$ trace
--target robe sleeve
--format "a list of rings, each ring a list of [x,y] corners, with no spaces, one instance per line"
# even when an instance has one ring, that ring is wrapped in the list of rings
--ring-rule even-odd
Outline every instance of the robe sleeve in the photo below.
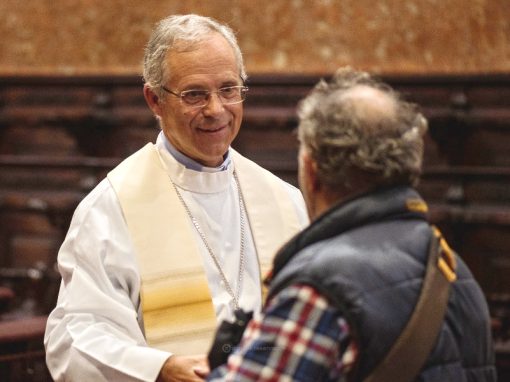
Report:
[[[148,347],[143,336],[139,301],[140,281],[133,248],[116,196],[107,180],[103,180],[80,204],[76,210],[69,229],[58,255],[58,265],[62,280],[57,305],[49,316],[45,334],[46,359],[49,370],[56,381],[71,380],[110,381],[115,380],[132,381],[155,381],[163,364],[172,354]]]

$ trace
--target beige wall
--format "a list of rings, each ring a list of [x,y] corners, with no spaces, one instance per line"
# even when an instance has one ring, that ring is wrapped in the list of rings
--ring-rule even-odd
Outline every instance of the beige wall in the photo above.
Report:
[[[330,73],[340,66],[348,65],[385,74],[398,73],[408,74],[433,73],[510,73],[510,0],[246,0],[229,1],[225,0],[25,0],[1,0],[0,8],[0,75],[21,74],[139,74],[144,45],[154,23],[168,14],[193,12],[211,16],[229,24],[237,31],[249,73],[288,73],[315,74]]]

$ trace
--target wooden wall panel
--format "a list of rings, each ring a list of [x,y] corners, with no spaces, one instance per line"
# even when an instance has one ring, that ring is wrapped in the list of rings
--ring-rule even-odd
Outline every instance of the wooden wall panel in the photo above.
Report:
[[[7,269],[43,269],[44,282],[48,291],[42,300],[44,304],[35,308],[39,312],[47,312],[54,302],[58,278],[52,267],[75,206],[120,160],[156,138],[158,131],[157,123],[143,100],[141,80],[137,76],[19,77],[0,77],[0,271]],[[452,246],[467,262],[490,301],[498,344],[498,360],[510,355],[510,280],[507,276],[510,268],[510,76],[388,76],[383,78],[411,100],[420,104],[429,121],[426,145],[424,172],[419,190],[430,204],[430,219],[439,226]],[[297,141],[294,133],[297,123],[295,108],[299,100],[308,93],[319,78],[315,76],[261,76],[251,77],[243,125],[233,147],[291,183],[297,184]],[[21,294],[31,298],[35,280],[29,280],[28,287],[16,289]],[[16,308],[21,309],[22,300]]]

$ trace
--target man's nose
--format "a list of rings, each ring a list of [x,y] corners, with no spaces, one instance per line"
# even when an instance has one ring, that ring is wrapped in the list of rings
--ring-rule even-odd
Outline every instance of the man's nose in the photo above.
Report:
[[[223,111],[224,110],[224,106],[218,93],[216,92],[211,92],[208,98],[207,103],[203,108],[203,112],[206,114],[215,114]]]

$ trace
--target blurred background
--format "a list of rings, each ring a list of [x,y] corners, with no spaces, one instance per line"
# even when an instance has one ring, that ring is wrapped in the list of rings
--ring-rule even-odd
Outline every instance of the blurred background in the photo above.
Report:
[[[234,148],[296,185],[295,105],[319,79],[346,65],[375,73],[420,106],[429,120],[423,179],[418,188],[430,205],[430,219],[441,228],[450,243],[467,262],[485,292],[490,305],[500,381],[510,379],[510,113],[510,0],[499,0],[245,0],[186,1],[174,0],[43,0],[33,1],[1,0],[0,7],[0,379],[8,381],[51,381],[46,369],[42,341],[46,317],[56,301],[60,280],[55,268],[57,254],[76,204],[122,159],[155,138],[159,129],[143,99],[141,67],[144,46],[155,22],[168,15],[180,13],[199,13],[229,24],[237,33],[249,76],[244,122]]]

